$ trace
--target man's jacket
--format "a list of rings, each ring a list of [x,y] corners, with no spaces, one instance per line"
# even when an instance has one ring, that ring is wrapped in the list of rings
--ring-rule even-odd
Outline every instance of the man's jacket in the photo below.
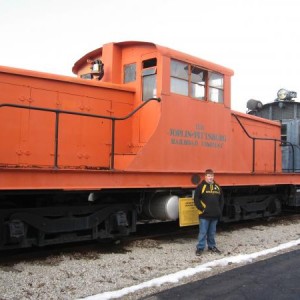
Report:
[[[222,190],[220,186],[216,183],[210,184],[203,180],[197,187],[195,191],[194,198],[194,203],[198,210],[200,218],[219,218],[221,217],[224,204],[224,198]]]

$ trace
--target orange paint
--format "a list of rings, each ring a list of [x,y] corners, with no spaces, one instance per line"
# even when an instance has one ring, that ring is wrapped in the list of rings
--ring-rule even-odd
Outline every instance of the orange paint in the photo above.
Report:
[[[280,124],[237,112],[231,111],[230,82],[233,72],[229,69],[186,54],[150,43],[140,42],[110,43],[87,54],[75,63],[72,71],[79,77],[75,78],[5,67],[0,67],[0,105],[7,104],[63,111],[57,120],[55,112],[16,108],[4,106],[0,108],[0,189],[71,189],[78,190],[114,188],[151,187],[193,187],[191,180],[192,174],[201,174],[207,168],[213,168],[219,175],[219,184],[226,185],[300,183],[300,176],[291,177],[281,174],[281,150],[278,142],[257,140],[255,144],[255,159],[253,160],[253,144],[241,126],[242,125],[250,136],[259,138],[280,139]],[[190,80],[200,74],[192,68],[196,67],[212,78],[211,72],[222,75],[222,88],[206,85],[205,99],[191,97],[191,85],[187,90],[189,95],[181,95],[172,91],[172,82],[186,83],[179,77],[174,77],[171,72],[171,60],[188,64]],[[115,120],[115,139],[113,141],[112,130],[113,122],[109,117],[123,118],[143,104],[143,93],[147,92],[143,83],[154,81],[153,96],[159,97],[161,101],[151,101],[126,120]],[[90,61],[100,59],[104,64],[104,77],[97,81],[97,74],[92,73]],[[210,99],[218,93],[222,94],[222,101],[218,103]],[[135,66],[134,79],[125,79],[125,75],[131,72]],[[194,87],[196,95],[201,90],[202,85],[197,83]],[[91,115],[87,116],[72,115],[65,112],[71,112]],[[82,75],[94,77],[90,80],[81,78]],[[94,117],[100,115],[105,118]]]

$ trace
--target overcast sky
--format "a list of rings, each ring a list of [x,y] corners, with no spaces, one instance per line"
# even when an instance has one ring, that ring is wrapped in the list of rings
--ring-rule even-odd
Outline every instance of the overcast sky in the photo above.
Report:
[[[232,108],[242,112],[246,112],[246,102],[251,98],[267,103],[274,100],[279,89],[284,88],[298,92],[300,98],[300,58],[300,0],[146,0],[0,0],[0,65],[15,67],[73,76],[71,70],[74,63],[86,53],[100,47],[106,43],[134,40],[151,42],[187,53],[233,69],[235,74],[232,80]]]

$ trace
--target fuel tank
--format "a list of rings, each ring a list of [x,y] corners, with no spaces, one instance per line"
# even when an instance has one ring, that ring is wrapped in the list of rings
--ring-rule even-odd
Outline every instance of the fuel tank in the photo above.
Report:
[[[159,220],[177,220],[179,215],[178,210],[179,197],[175,195],[160,195],[155,197],[154,197],[145,201],[144,205],[143,206],[143,211],[147,217]]]

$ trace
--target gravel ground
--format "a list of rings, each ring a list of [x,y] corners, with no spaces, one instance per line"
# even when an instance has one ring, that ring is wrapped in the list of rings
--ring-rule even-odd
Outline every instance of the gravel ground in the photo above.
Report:
[[[285,221],[250,223],[252,227],[226,227],[227,229],[218,230],[216,241],[223,254],[212,254],[205,251],[201,257],[195,256],[195,249],[197,234],[192,234],[191,236],[166,238],[157,238],[126,242],[119,245],[111,246],[98,245],[86,251],[75,251],[49,255],[42,258],[18,261],[14,263],[6,262],[0,264],[0,300],[47,299],[77,299],[138,284],[155,278],[228,256],[234,256],[240,254],[249,254],[280,245],[300,238],[300,220],[298,216],[291,221]],[[145,296],[172,286],[182,284],[186,282],[203,278],[225,271],[236,266],[230,265],[224,267],[218,267],[208,272],[196,274],[191,278],[186,278],[176,284],[168,284],[155,288],[148,288],[123,297],[122,299],[139,299]],[[286,251],[295,250],[299,245]]]

